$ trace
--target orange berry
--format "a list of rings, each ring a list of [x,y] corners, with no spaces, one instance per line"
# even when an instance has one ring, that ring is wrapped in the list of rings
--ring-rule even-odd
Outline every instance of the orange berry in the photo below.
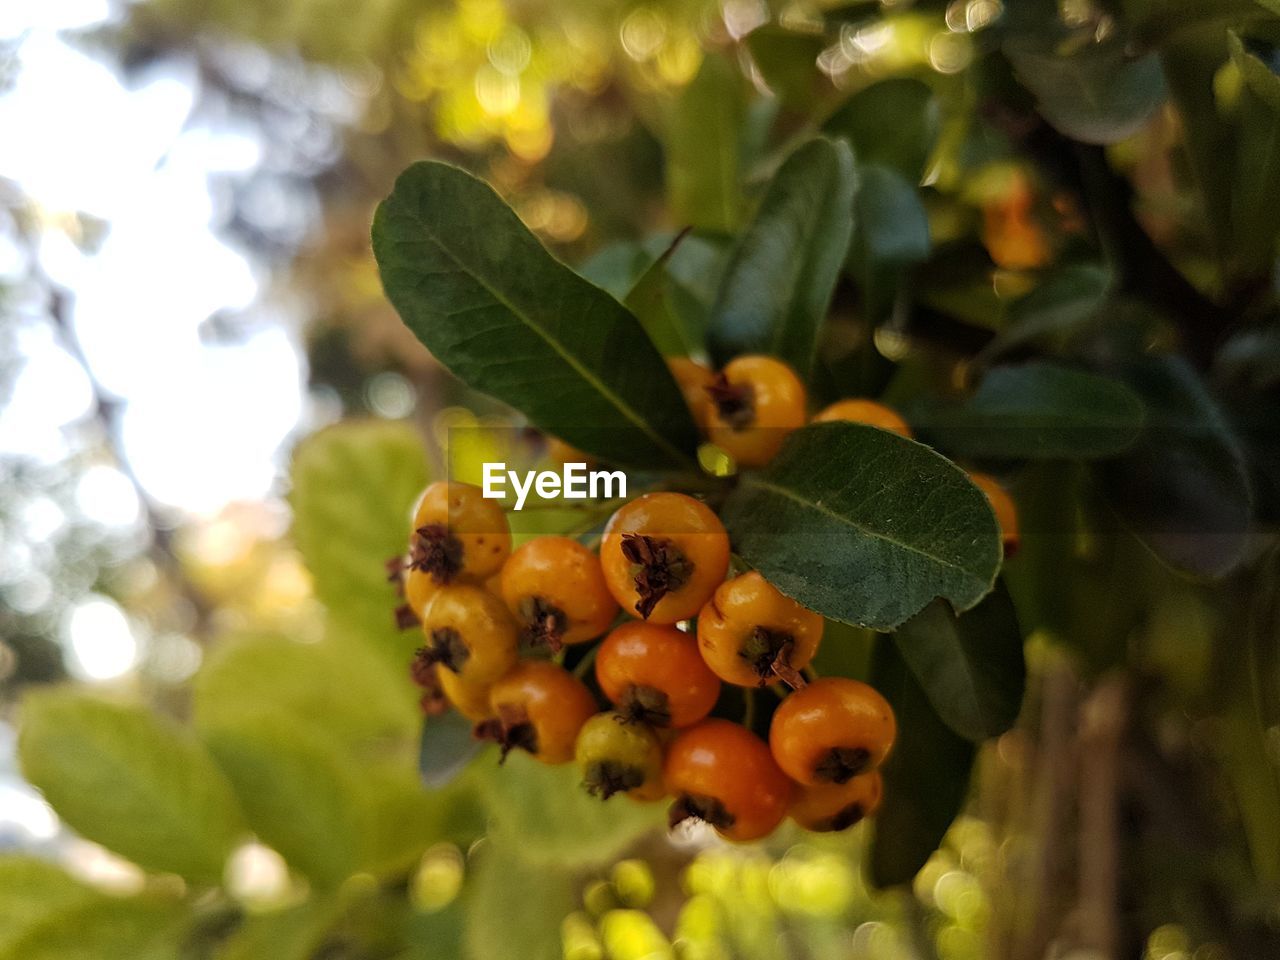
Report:
[[[627,503],[614,513],[605,529],[601,547],[601,561],[608,588],[622,608],[654,623],[672,623],[694,616],[724,578],[728,568],[730,551],[728,536],[718,517],[703,503],[679,493],[651,493]]]
[[[842,784],[824,783],[799,788],[788,813],[799,826],[814,832],[841,831],[878,812],[883,793],[883,778],[878,770],[854,777]]]
[[[458,578],[482,580],[499,570],[510,552],[511,538],[505,514],[499,502],[484,498],[480,489],[472,485],[440,481],[427,486],[416,507],[410,553],[411,566],[430,574],[438,584],[448,583]]]
[[[760,466],[769,462],[776,454],[789,434],[805,424],[807,399],[804,386],[791,368],[781,361],[766,356],[744,356],[731,361],[708,388],[707,430],[710,440],[727,452],[742,466]]]
[[[573,759],[576,740],[582,727],[597,711],[596,699],[582,682],[556,663],[539,660],[524,660],[493,684],[490,693],[490,705],[494,719],[476,728],[479,735],[495,740],[501,745],[503,758],[511,749],[520,748],[546,764],[560,764]]]
[[[697,638],[702,657],[713,672],[726,682],[747,687],[763,686],[780,679],[794,686],[804,685],[798,673],[813,659],[821,640],[824,627],[823,617],[782,594],[758,572],[752,571],[724,582],[698,615]]]
[[[608,629],[618,613],[618,606],[607,587],[599,559],[593,551],[568,537],[548,536],[531,540],[514,551],[503,566],[501,578],[501,594],[508,608],[521,626],[523,640],[556,651],[564,644],[581,643],[598,637]]]
[[[777,763],[788,776],[802,784],[845,783],[857,775],[877,768],[892,748],[896,735],[896,723],[892,707],[877,690],[857,680],[833,677],[820,679],[790,694],[777,709],[771,721],[770,748]]]
[[[633,621],[618,626],[602,642],[595,661],[596,677],[603,692],[627,719],[661,727],[686,727],[706,717],[715,705],[720,692],[720,682],[703,661],[695,637],[672,626]]]
[[[419,657],[440,665],[442,674],[451,671],[474,685],[490,684],[513,666],[517,659],[517,628],[502,602],[479,587],[458,583],[440,587],[422,611],[422,629],[427,641]]]
[[[838,401],[825,408],[813,418],[814,422],[846,421],[865,424],[894,432],[909,438],[913,436],[910,426],[897,412],[882,404],[866,399],[851,398]]]
[[[1020,535],[1017,509],[1012,499],[1005,489],[992,477],[986,474],[971,471],[968,476],[985,494],[994,512],[1001,532],[1005,556],[1012,556],[1017,550],[1020,544]]]

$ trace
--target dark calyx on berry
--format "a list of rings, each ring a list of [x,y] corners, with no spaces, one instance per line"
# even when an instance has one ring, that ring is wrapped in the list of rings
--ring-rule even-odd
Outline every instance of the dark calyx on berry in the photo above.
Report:
[[[830,750],[814,768],[814,773],[818,780],[844,784],[867,769],[871,754],[866,748],[838,747]]]
[[[410,670],[413,681],[424,691],[419,704],[424,713],[431,716],[439,716],[448,710],[449,703],[439,682],[437,671],[438,665],[426,655],[426,648],[421,648],[412,662]]]
[[[703,821],[720,830],[724,830],[733,826],[735,818],[717,798],[688,794],[682,794],[675,799],[668,810],[668,826],[673,829],[687,820],[694,819]]]
[[[408,604],[400,604],[394,610],[394,616],[397,629],[404,630],[419,626],[421,622],[419,617]]]
[[[470,650],[457,630],[450,627],[441,627],[431,631],[426,646],[418,650],[417,657],[433,664],[439,664],[459,674],[470,655]]]
[[[754,392],[751,386],[747,384],[738,385],[730,384],[724,374],[720,372],[711,384],[704,388],[714,404],[721,420],[734,430],[741,430],[751,426],[755,418],[754,403]]]
[[[506,708],[501,710],[497,718],[482,721],[473,728],[473,736],[478,739],[492,741],[498,744],[500,751],[499,764],[503,763],[512,749],[521,749],[535,756],[538,751],[538,741],[536,728],[528,719],[527,714],[521,709]]]
[[[563,611],[540,597],[530,596],[520,600],[520,614],[523,624],[520,640],[533,647],[545,647],[553,653],[559,652],[563,646],[562,638],[568,627],[568,620]]]
[[[384,565],[387,576],[387,582],[394,584],[397,596],[404,597],[404,586],[403,577],[406,566],[405,558],[399,555],[388,558]]]
[[[814,826],[819,832],[834,831],[842,831],[859,823],[865,816],[864,808],[860,803],[854,802],[845,807],[827,819],[818,822]]]
[[[615,760],[602,760],[589,763],[585,769],[583,784],[589,793],[607,801],[614,793],[626,792],[644,785],[645,776],[643,771]]]
[[[435,581],[442,584],[450,582],[463,567],[463,547],[460,541],[450,533],[444,524],[427,524],[415,530],[410,547],[410,566],[430,574]]]
[[[671,713],[667,694],[653,687],[645,685],[631,685],[626,691],[617,705],[620,718],[626,723],[643,723],[652,727],[666,728],[671,724]]]
[[[671,540],[644,535],[627,533],[622,536],[621,550],[625,558],[637,568],[634,574],[634,583],[639,599],[636,605],[636,612],[643,618],[647,618],[664,596],[677,590],[687,582],[693,571],[693,565]]]
[[[775,680],[780,680],[795,689],[805,686],[805,681],[802,675],[790,665],[790,655],[795,646],[791,634],[757,625],[742,645],[738,655],[749,662],[760,679],[761,687]]]

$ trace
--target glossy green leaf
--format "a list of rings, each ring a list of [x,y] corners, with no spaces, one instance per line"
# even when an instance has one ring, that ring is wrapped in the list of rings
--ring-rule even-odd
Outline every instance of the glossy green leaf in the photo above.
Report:
[[[976,743],[1011,729],[1021,708],[1026,678],[1023,639],[1014,605],[1005,586],[998,581],[994,590],[976,606],[958,617],[944,601],[935,601],[905,623],[892,635],[899,653],[923,689],[935,711],[954,732]]]
[[[741,139],[746,110],[745,85],[736,65],[725,56],[713,53],[706,56],[696,76],[679,94],[670,115],[665,145],[667,186],[673,219],[681,226],[726,233],[734,231],[740,222],[742,207],[741,178],[742,174]]]
[[[860,163],[885,166],[894,169],[913,185],[920,182],[940,129],[940,119],[937,101],[928,85],[913,78],[899,77],[880,81],[860,90],[826,121],[823,130],[831,136],[848,138]]]
[[[255,835],[282,855],[288,863],[322,889],[334,889],[362,865],[362,787],[359,771],[327,737],[265,704],[261,714],[246,714],[234,725],[221,726],[203,733],[206,743],[235,788],[247,820]]]
[[[494,841],[518,849],[524,859],[542,864],[572,866],[608,862],[632,844],[645,831],[664,828],[663,804],[640,804],[622,795],[603,802],[587,793],[581,786],[581,775],[576,765],[546,766],[516,750],[500,768],[495,756],[491,766],[480,760],[477,778],[493,819],[490,834]]]
[[[881,770],[884,777],[884,801],[876,819],[868,864],[871,881],[880,887],[908,885],[938,847],[966,800],[975,753],[974,745],[951,730],[936,713],[925,693],[891,643],[878,645],[872,683],[889,699],[895,711],[899,734],[894,748]]]
[[[0,960],[172,960],[180,953],[187,913],[178,903],[140,898],[129,899],[99,898],[47,919],[29,930],[5,951],[0,951]]]
[[[865,312],[872,321],[877,323],[886,318],[908,267],[927,258],[931,249],[928,218],[916,187],[893,168],[880,165],[861,165],[859,169],[859,184],[854,209],[855,228],[848,259],[851,272],[861,288]]]
[[[1243,78],[1237,110],[1238,148],[1231,198],[1235,257],[1238,271],[1247,276],[1267,275],[1274,265],[1277,254],[1277,238],[1280,234],[1280,219],[1274,214],[1280,206],[1280,77],[1260,59],[1247,51],[1234,33],[1230,38],[1231,59]]]
[[[290,470],[290,503],[294,515],[293,537],[311,574],[316,595],[327,607],[336,623],[352,636],[365,638],[389,659],[402,658],[413,642],[396,628],[393,611],[400,601],[387,577],[386,560],[407,551],[412,506],[427,481],[427,468],[422,438],[405,423],[366,421],[339,424],[309,436],[295,449]]]
[[[1117,33],[1099,42],[1079,39],[1068,53],[1061,52],[1065,42],[1053,29],[1042,33],[1027,33],[1008,38],[1003,49],[1013,65],[1020,81],[1035,95],[1041,115],[1060,132],[1086,143],[1110,145],[1137,132],[1165,100],[1166,90],[1160,60],[1154,53],[1134,57],[1127,48],[1124,36]]]
[[[1252,525],[1254,493],[1240,444],[1219,405],[1189,364],[1177,356],[1151,356],[1130,361],[1116,370],[1145,403],[1149,415],[1141,437],[1125,455],[1098,465],[1098,475],[1108,500],[1133,531],[1167,564],[1181,572],[1204,577],[1221,577],[1236,567],[1246,555]]]
[[[1089,263],[1067,264],[1057,269],[1033,290],[1010,305],[1002,328],[994,339],[981,353],[983,360],[1001,356],[1022,348],[1033,347],[1060,349],[1095,322],[1111,291],[1112,279],[1110,272],[1102,266]]]
[[[856,423],[816,423],[793,434],[769,468],[744,475],[721,513],[737,553],[787,595],[830,618],[883,630],[894,629],[936,597],[945,597],[960,611],[973,606],[992,588],[1002,553],[995,519],[986,498],[959,468],[926,446],[892,433]]]
[[[680,311],[676,298],[678,294],[668,273],[668,264],[685,238],[681,235],[655,260],[643,272],[625,296],[625,304],[640,321],[653,344],[665,356],[684,356],[701,352],[702,347],[702,331],[689,322],[690,313]]]
[[[13,855],[0,858],[0,958],[10,956],[14,945],[21,942],[28,933],[46,923],[57,922],[57,918],[70,914],[80,907],[104,899],[102,895],[69,876],[64,870],[52,863],[32,857]]]
[[[1047,363],[1036,362],[991,369],[973,394],[962,404],[923,404],[913,416],[923,435],[950,453],[975,457],[1026,459],[1089,459],[1113,456],[1129,448],[1139,435],[1144,421],[1144,404],[1122,381]]]
[[[818,138],[800,147],[786,160],[773,179],[752,222],[734,252],[712,311],[709,334],[712,354],[723,361],[742,353],[767,353],[789,362],[804,379],[812,368],[819,335],[850,240],[855,177],[853,158],[846,144]]]
[[[473,724],[456,711],[450,711],[440,716],[424,718],[419,753],[419,773],[424,783],[430,787],[441,787],[453,780],[480,751],[482,744],[473,734]]]
[[[456,167],[434,161],[414,164],[398,177],[393,193],[378,208],[373,227],[373,247],[387,295],[409,327],[443,364],[469,385],[521,410],[534,425],[607,462],[648,467],[687,463],[696,445],[696,430],[668,370],[636,319],[616,300],[557,261],[488,185]]]
[[[220,881],[226,859],[246,830],[231,786],[200,743],[168,721],[140,709],[112,705],[69,690],[54,690],[29,695],[23,705],[18,747],[24,776],[38,788],[66,823],[82,835],[147,868],[176,873],[200,884]]]
[[[464,932],[467,956],[472,960],[512,960],[514,945],[518,945],[520,960],[562,960],[561,924],[564,918],[579,906],[572,877],[566,872],[548,868],[545,864],[532,865],[516,853],[521,847],[488,842],[479,853],[470,879]]]

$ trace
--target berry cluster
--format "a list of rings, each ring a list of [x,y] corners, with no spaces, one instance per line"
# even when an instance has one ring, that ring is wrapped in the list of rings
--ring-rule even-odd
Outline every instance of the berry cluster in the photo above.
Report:
[[[755,570],[730,577],[730,543],[720,519],[705,503],[678,492],[647,493],[619,507],[604,527],[598,553],[570,537],[542,536],[514,549],[503,508],[467,484],[440,482],[428,486],[415,510],[408,555],[394,564],[404,601],[399,613],[402,625],[420,624],[425,640],[412,665],[428,714],[453,708],[474,723],[477,736],[551,764],[578,761],[586,790],[604,799],[621,792],[646,802],[671,796],[671,823],[700,818],[728,839],[746,841],[769,835],[787,815],[806,829],[842,830],[877,810],[883,788],[878,768],[893,746],[897,728],[890,704],[868,684],[842,677],[815,678],[810,664],[822,640],[824,618],[784,595]],[[761,465],[775,455],[787,433],[805,423],[806,391],[790,367],[772,358],[750,356],[731,361],[718,375],[690,360],[671,361],[672,370],[702,431],[742,465]],[[817,414],[819,420],[848,419],[910,435],[909,427],[894,411],[868,400],[844,400]],[[754,694],[731,695],[733,688],[768,688],[776,695],[765,733],[721,716]],[[991,498],[1010,548],[1017,538],[1011,500],[987,478],[976,478]]]

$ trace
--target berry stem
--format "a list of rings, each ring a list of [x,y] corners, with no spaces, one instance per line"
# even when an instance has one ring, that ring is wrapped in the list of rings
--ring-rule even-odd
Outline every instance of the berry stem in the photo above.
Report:
[[[594,663],[601,645],[597,642],[585,653],[582,659],[574,668],[572,672],[576,678],[581,679],[589,672]]]
[[[756,690],[748,688],[744,690],[744,708],[742,720],[742,726],[750,730],[753,726],[756,714]]]

